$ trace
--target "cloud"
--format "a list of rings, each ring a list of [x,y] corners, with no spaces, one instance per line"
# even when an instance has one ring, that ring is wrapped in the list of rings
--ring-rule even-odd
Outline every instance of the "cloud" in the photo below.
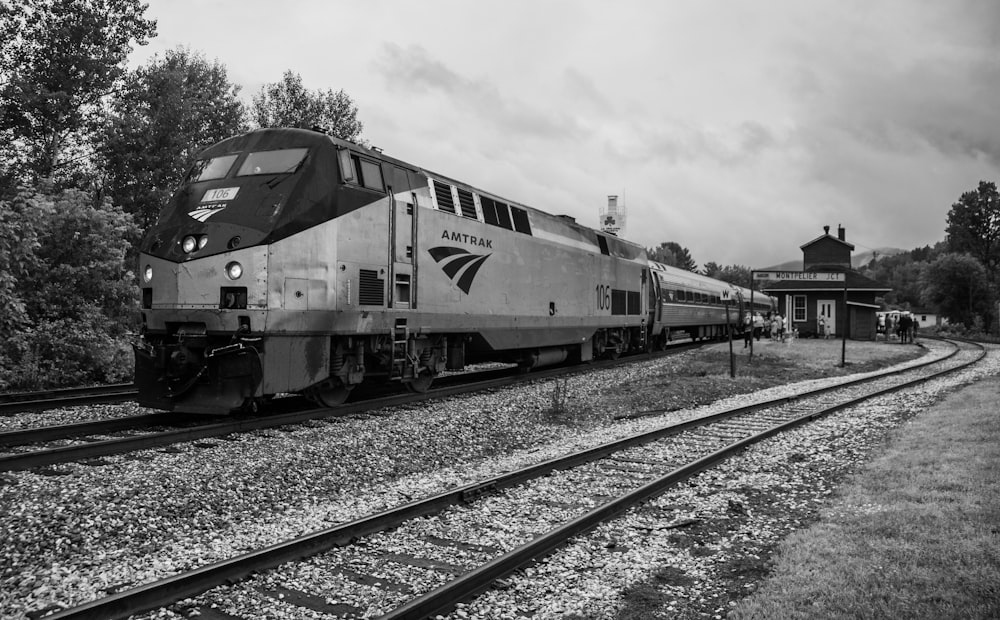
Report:
[[[526,101],[518,97],[505,95],[495,84],[485,78],[473,79],[461,75],[433,57],[421,45],[413,44],[403,48],[393,43],[384,43],[374,66],[386,81],[389,88],[394,91],[447,99],[448,104],[458,106],[467,114],[478,117],[480,125],[491,124],[495,134],[527,140],[544,141],[573,140],[583,129],[577,120],[556,106],[544,106]]]

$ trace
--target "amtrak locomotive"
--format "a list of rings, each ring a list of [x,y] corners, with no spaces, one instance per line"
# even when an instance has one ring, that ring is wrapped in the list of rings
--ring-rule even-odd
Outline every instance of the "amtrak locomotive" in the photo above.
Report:
[[[644,247],[577,224],[572,218],[547,214],[352,143],[305,129],[262,129],[223,141],[204,151],[140,246],[142,332],[136,343],[136,383],[142,404],[168,410],[217,414],[250,407],[278,393],[302,393],[325,407],[342,403],[356,385],[375,380],[400,382],[415,391],[426,391],[438,373],[487,359],[514,362],[527,368],[646,350],[663,344],[679,331],[696,338],[722,336],[748,311],[749,290],[648,261]],[[727,324],[723,290],[736,302]]]

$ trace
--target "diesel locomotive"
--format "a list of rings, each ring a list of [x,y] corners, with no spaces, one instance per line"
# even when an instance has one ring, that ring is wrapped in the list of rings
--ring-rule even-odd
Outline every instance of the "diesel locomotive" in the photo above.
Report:
[[[695,338],[722,336],[749,310],[749,291],[648,260],[644,247],[581,225],[569,217],[549,214],[361,146],[306,129],[262,129],[219,142],[202,153],[140,246],[141,332],[135,344],[135,381],[142,405],[168,410],[201,413],[223,413],[255,406],[277,393],[300,393],[327,407],[341,404],[361,382],[396,381],[415,391],[425,391],[440,372],[491,359],[530,367],[649,350],[683,331]],[[728,323],[723,297],[733,300]]]

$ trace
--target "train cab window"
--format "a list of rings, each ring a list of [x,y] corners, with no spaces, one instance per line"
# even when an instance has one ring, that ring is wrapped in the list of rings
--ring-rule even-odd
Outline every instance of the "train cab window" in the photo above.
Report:
[[[515,231],[530,235],[531,235],[531,230],[527,212],[523,209],[517,207],[511,206],[511,213]]]
[[[598,235],[597,237],[600,250],[603,255],[610,255],[607,239],[602,235]]]
[[[338,160],[340,167],[342,182],[351,183],[357,183],[357,176],[350,152],[346,149],[338,149]]]
[[[379,163],[365,159],[359,158],[361,177],[361,183],[365,188],[383,192],[384,188],[381,170]]]
[[[305,158],[308,151],[306,147],[249,153],[237,172],[237,176],[246,176],[268,174],[288,174],[296,171]]]
[[[385,192],[383,177],[379,161],[366,158],[353,153],[346,149],[339,149],[338,158],[342,180],[347,183],[357,184],[369,189],[380,192]]]
[[[233,164],[238,157],[238,154],[233,154],[207,159],[197,161],[189,172],[185,182],[190,183],[223,178],[227,175]]]
[[[472,194],[468,191],[460,188],[457,191],[462,216],[471,219],[478,219],[476,210]]]

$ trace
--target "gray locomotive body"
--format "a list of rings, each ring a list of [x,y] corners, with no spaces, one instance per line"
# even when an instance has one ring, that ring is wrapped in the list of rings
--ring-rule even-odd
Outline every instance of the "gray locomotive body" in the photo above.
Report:
[[[504,360],[528,367],[645,349],[650,331],[650,276],[643,247],[498,197],[371,150],[315,132],[291,129],[264,129],[226,140],[206,150],[140,247],[143,333],[136,345],[136,382],[142,404],[168,410],[219,413],[251,405],[278,393],[300,392],[327,406],[343,402],[353,387],[368,380],[398,381],[417,391],[425,390],[438,372],[474,361]]]

